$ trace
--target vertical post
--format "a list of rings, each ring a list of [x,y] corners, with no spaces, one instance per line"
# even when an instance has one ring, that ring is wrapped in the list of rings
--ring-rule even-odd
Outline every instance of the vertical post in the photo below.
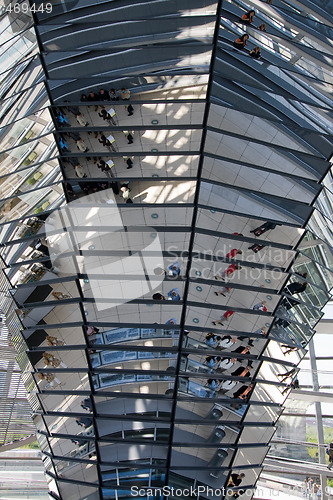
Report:
[[[324,447],[325,441],[324,436],[322,415],[321,402],[315,402],[315,409],[316,421],[318,444],[318,456],[320,464],[326,464],[325,448]],[[317,370],[317,366],[314,343],[312,338],[308,345],[309,347],[309,351],[311,371],[313,388],[314,392],[319,392],[319,382]],[[327,500],[328,497],[326,492],[327,480],[327,474],[323,473],[325,474],[320,474],[322,495],[323,500]]]

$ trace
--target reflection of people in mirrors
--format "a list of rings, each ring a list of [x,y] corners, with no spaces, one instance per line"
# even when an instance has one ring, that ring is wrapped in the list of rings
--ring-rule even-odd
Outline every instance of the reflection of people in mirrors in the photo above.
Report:
[[[266,27],[265,23],[263,23],[257,28],[261,31],[266,32]]]
[[[243,24],[250,25],[252,24],[253,18],[255,15],[255,11],[253,10],[249,10],[249,11],[245,13],[245,14],[241,16],[240,20],[242,23]]]
[[[300,301],[295,299],[287,298],[289,297],[284,297],[281,302],[281,306],[284,307],[287,311],[298,304],[300,304]]]
[[[63,341],[58,339],[58,338],[48,335],[46,338],[47,344],[50,346],[61,346],[65,345]]]
[[[84,428],[87,428],[92,425],[93,421],[91,418],[85,417],[79,417],[75,420],[78,425]]]
[[[329,444],[328,449],[329,459],[329,463],[327,467],[329,469],[331,469],[333,465],[333,439],[332,442]]]
[[[301,293],[305,291],[307,287],[307,283],[305,282],[304,282],[297,281],[290,284],[286,287],[285,287],[284,291],[289,294],[292,295]],[[301,276],[306,279],[307,277],[307,272],[306,272],[301,275]]]
[[[264,248],[265,245],[255,244],[254,244],[247,248],[250,249],[255,253],[257,253],[263,248]]]
[[[231,276],[236,270],[240,270],[241,268],[241,266],[236,264],[231,264],[226,270],[219,275],[218,273],[215,277],[216,280],[225,280],[225,278]]]
[[[88,443],[88,441],[83,439],[82,439],[75,438],[70,440],[71,442],[78,446],[82,446]]]
[[[222,358],[222,359],[220,362],[218,367],[218,371],[223,371],[231,369],[236,362],[237,362],[237,358]]]
[[[171,300],[176,301],[181,300],[181,299],[178,288],[175,288],[168,292],[168,300]]]
[[[281,394],[283,395],[288,391],[291,389],[298,389],[299,387],[299,382],[297,378],[297,376],[282,392]]]
[[[286,348],[287,350],[283,352],[284,355],[289,354],[292,352],[294,352],[298,351],[298,347],[297,346],[293,347],[290,346],[285,344],[283,344],[282,343],[281,348]]]
[[[166,269],[168,269],[167,274],[167,275],[172,276],[177,276],[179,275],[181,270],[178,262],[175,262]]]
[[[227,310],[223,315],[222,317],[221,315],[221,320],[216,320],[211,323],[214,325],[219,325],[224,326],[223,322],[221,321],[224,320],[229,321],[232,316],[233,316],[234,312],[235,311],[229,310]]]
[[[228,483],[228,487],[236,487],[240,485],[245,475],[244,473],[236,474],[238,473],[232,473],[229,479]]]
[[[238,341],[237,337],[231,337],[230,335],[226,335],[222,337],[219,343],[219,347],[225,349],[230,347]]]
[[[228,310],[223,314],[223,318],[227,321],[229,321],[231,317],[232,317],[235,312],[236,311]],[[222,317],[221,318],[222,320]]]
[[[260,236],[266,232],[270,230],[273,230],[278,226],[282,224],[267,221],[253,230],[250,231],[250,233],[255,233],[253,234],[257,237]]]
[[[243,34],[243,35],[236,39],[233,44],[235,45],[233,46],[239,50],[241,50],[245,48],[247,40],[249,39],[249,35],[245,34]]]
[[[242,482],[242,481],[245,476],[244,472],[240,474],[234,473],[230,476],[228,483],[228,487],[235,487],[239,486]],[[244,493],[244,490],[238,490],[240,491],[236,491],[230,496],[233,498],[237,498],[242,494]]]
[[[253,387],[253,384],[252,384],[248,386],[244,385],[239,388],[234,394],[233,392],[233,398],[238,398],[244,400],[248,398]]]
[[[130,90],[126,89],[123,86],[123,89],[122,87],[120,91],[119,95],[120,93],[120,98],[123,100],[129,100],[130,98]]]
[[[50,373],[45,373],[39,372],[37,375],[40,380],[44,380],[49,383],[50,386],[53,387],[55,382],[60,385],[61,383],[60,381],[54,374]]]
[[[237,255],[241,255],[242,254],[242,250],[236,249],[232,249],[231,251],[226,254],[226,258],[232,259],[233,258],[237,256]]]
[[[282,383],[297,372],[299,370],[296,368],[294,368],[286,372],[281,374],[277,374],[277,377],[283,377],[280,382]]]
[[[177,320],[174,318],[172,318],[168,320],[165,324],[170,325],[168,324],[172,325],[176,325],[177,324]]]
[[[249,354],[251,349],[251,346],[247,346],[241,345],[234,350],[231,352],[242,354]]]
[[[223,286],[220,289],[220,291],[216,291],[215,294],[216,295],[218,296],[221,295],[225,297],[227,296],[224,294],[229,293],[230,295],[231,289],[232,288]]]
[[[205,360],[206,365],[210,368],[214,369],[217,368],[218,364],[221,359],[221,357],[219,356],[207,356]]]
[[[84,409],[88,411],[92,411],[92,406],[90,398],[87,398],[82,401],[80,406]]]
[[[255,331],[254,333],[257,334],[261,334],[266,337],[267,335],[267,327],[262,327],[262,328]]]
[[[231,372],[232,377],[233,376],[244,377],[251,377],[250,370],[250,369],[249,365],[244,368],[242,367],[237,368],[235,371]]]
[[[207,384],[209,388],[209,389],[213,390],[217,390],[217,389],[219,386],[219,380],[215,379],[209,379],[207,380]]]
[[[87,336],[93,336],[91,335],[97,334],[99,333],[99,329],[97,327],[91,326],[86,326],[86,330]]]
[[[206,344],[211,347],[217,347],[219,342],[221,339],[221,337],[219,336],[217,336],[212,333],[208,333],[206,336]]]
[[[60,366],[64,368],[67,368],[67,366],[52,354],[47,352],[44,352],[43,355],[43,360],[46,367],[55,367],[55,368]]]
[[[253,306],[253,310],[258,310],[260,311],[267,312],[267,307],[266,309],[267,302],[265,301],[263,301]]]
[[[72,298],[70,295],[62,293],[63,292],[52,292],[52,296],[57,300],[62,300]]]
[[[154,301],[155,300],[166,300],[164,296],[159,292],[155,292],[157,293],[154,293],[152,297]]]
[[[260,59],[261,55],[261,50],[259,46],[255,46],[249,53],[249,56],[255,59]]]

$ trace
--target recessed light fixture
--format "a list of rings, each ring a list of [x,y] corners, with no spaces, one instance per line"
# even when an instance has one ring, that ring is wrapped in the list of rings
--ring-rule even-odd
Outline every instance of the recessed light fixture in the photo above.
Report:
[[[154,148],[150,150],[152,151],[150,152],[155,152],[153,153],[158,152],[158,149]]]
[[[157,233],[151,233],[151,238],[156,238],[157,237]]]
[[[200,271],[196,271],[195,273],[197,276],[201,276],[201,272]]]
[[[153,123],[154,125],[159,123],[158,120],[155,119],[151,121],[152,125]]]
[[[197,291],[201,292],[202,291],[202,287],[201,286],[197,286],[196,289]]]
[[[215,213],[217,212],[215,210],[211,209],[210,212],[214,214]]]
[[[95,246],[93,245],[91,245],[87,248],[90,250],[94,250],[95,248]]]
[[[152,213],[154,214],[151,214],[151,217],[154,219],[156,219],[160,216],[156,213]]]
[[[268,279],[265,279],[266,284],[267,283],[271,283],[271,280],[267,278]]]
[[[193,323],[199,323],[199,319],[197,318],[193,318]]]
[[[270,326],[270,323],[265,323],[265,326],[268,327]]]
[[[158,174],[153,174],[152,177],[155,178],[159,177]]]
[[[89,283],[89,279],[84,279],[84,283]]]
[[[272,296],[268,295],[265,297],[269,300],[272,300]]]

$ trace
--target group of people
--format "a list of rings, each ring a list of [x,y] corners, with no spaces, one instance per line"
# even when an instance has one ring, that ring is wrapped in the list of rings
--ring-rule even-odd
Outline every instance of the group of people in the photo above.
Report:
[[[226,349],[231,353],[245,355],[250,354],[252,344],[247,346],[242,344],[232,350],[232,348],[239,338],[226,335],[222,337],[211,333],[206,333],[206,345],[218,351]],[[238,360],[241,365],[246,358],[230,357],[223,357],[219,354],[211,355],[205,357],[205,364],[210,368],[210,373],[214,374],[223,373],[231,370]],[[213,378],[207,379],[207,385],[214,394],[217,393],[221,395],[225,394],[235,388],[238,383],[238,380],[221,380]],[[240,366],[229,374],[233,377],[251,378],[252,360],[247,360],[246,366]],[[250,385],[241,385],[238,390],[233,393],[231,397],[237,399],[246,399],[248,398],[253,387],[251,383]]]
[[[178,262],[174,262],[165,269],[161,267],[154,268],[154,273],[157,275],[165,275],[169,277],[175,277],[175,278],[179,276],[181,272],[180,266]],[[180,292],[178,288],[174,288],[168,292],[167,296],[163,295],[160,291],[156,292],[152,295],[153,300],[161,300],[159,301],[170,300],[177,301],[181,300]]]
[[[178,288],[174,288],[168,292],[167,296],[163,295],[161,292],[157,292],[153,294],[152,298],[154,299],[152,300],[161,300],[159,301],[170,300],[177,301],[181,300],[181,297]]]
[[[236,386],[238,382],[233,380],[208,379],[207,384],[208,388],[214,393],[218,393],[219,395],[223,395],[230,390],[231,390]],[[250,394],[254,386],[253,384],[247,385],[243,384],[230,396],[234,399],[247,400],[250,396]],[[249,372],[249,367],[242,370],[246,372],[246,376],[250,377]]]
[[[119,92],[112,87],[109,92],[102,87],[97,93],[92,90],[88,93],[89,94],[85,93],[81,94],[80,101],[83,102],[91,102],[96,103],[100,101],[103,102],[123,100],[129,100],[131,93],[129,89],[122,87]]]
[[[302,273],[297,273],[301,279],[291,283],[284,288],[283,292],[289,295],[294,295],[303,293],[306,289],[308,284],[302,279],[307,279],[307,272]],[[300,300],[286,296],[284,296],[281,302],[281,305],[285,310],[287,312],[292,308],[299,304]],[[275,324],[276,326],[285,328],[289,326],[290,322],[286,319],[280,317],[275,319]]]
[[[307,500],[321,500],[322,496],[322,493],[320,484],[318,484],[311,478],[306,477],[303,482],[302,485],[302,491],[303,497],[307,498]]]
[[[253,24],[253,19],[255,16],[255,10],[251,9],[243,15],[241,17],[239,20],[240,23],[256,28]],[[249,35],[246,33],[238,37],[234,42],[234,47],[239,50],[243,50],[245,48],[246,44],[249,39]],[[261,55],[261,50],[259,46],[256,46],[249,52],[249,56],[255,59],[260,59]],[[264,22],[257,27],[259,31],[266,32],[266,26]]]
[[[102,88],[98,91],[92,91],[81,95],[80,102],[95,105],[95,113],[110,125],[117,125],[116,109],[112,105],[112,101],[117,101],[121,100],[126,101],[130,100],[131,93],[129,89],[123,88],[118,91],[112,88],[109,91]],[[59,133],[57,137],[59,147],[64,155],[61,162],[70,163],[74,169],[75,175],[80,179],[86,179],[88,175],[85,169],[81,164],[79,158],[65,156],[66,153],[73,153],[68,142],[69,138],[73,140],[79,153],[87,153],[90,151],[79,132],[70,130],[65,133]],[[69,128],[71,125],[66,115],[69,113],[73,115],[80,126],[85,127],[90,125],[79,106],[69,103],[66,107],[57,108],[55,111],[55,118],[59,128]],[[94,134],[95,139],[104,147],[111,152],[117,151],[115,137],[110,133],[105,134],[99,131],[88,131],[89,135]],[[114,163],[111,159],[106,161],[102,157],[94,156],[92,158],[95,165],[108,177],[113,177],[112,170]],[[96,182],[89,183],[85,182],[78,185],[85,194],[89,194],[93,189],[100,190],[100,183]],[[75,192],[69,183],[67,183],[67,191],[70,201],[78,197],[79,193]],[[126,138],[128,144],[132,144],[134,140],[134,133],[129,130],[123,130],[122,132]],[[126,165],[126,169],[132,169],[134,163],[132,158],[128,156],[122,156]],[[125,105],[128,116],[134,115],[134,109],[131,103]],[[109,187],[121,190],[117,187],[115,182],[111,182]],[[85,157],[88,161],[92,160],[90,156]]]

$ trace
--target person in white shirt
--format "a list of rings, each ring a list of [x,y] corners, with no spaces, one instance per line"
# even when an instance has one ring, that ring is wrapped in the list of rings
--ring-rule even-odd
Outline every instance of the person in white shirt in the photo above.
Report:
[[[220,362],[218,366],[218,370],[220,371],[224,371],[232,368],[235,363],[236,363],[237,359],[238,358],[223,358]]]

